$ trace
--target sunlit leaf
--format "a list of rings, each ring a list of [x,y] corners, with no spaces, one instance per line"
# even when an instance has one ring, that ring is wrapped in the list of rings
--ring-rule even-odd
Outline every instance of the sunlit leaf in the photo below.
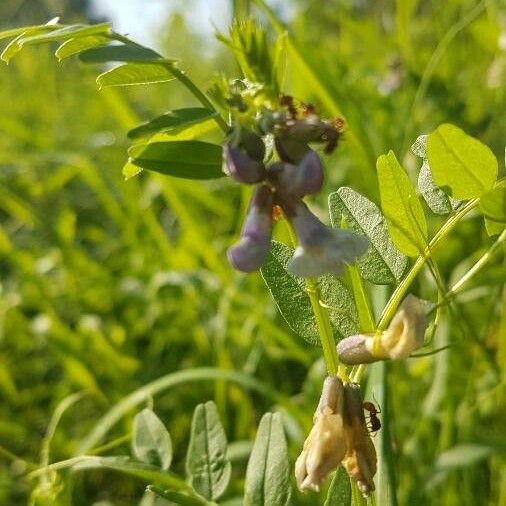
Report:
[[[127,63],[114,68],[101,74],[97,78],[97,83],[100,88],[114,86],[125,86],[162,83],[170,81],[175,78],[169,69],[171,62],[166,60],[161,60],[160,63]]]
[[[181,131],[186,128],[214,117],[218,114],[214,111],[205,108],[195,107],[170,111],[136,127],[128,132],[128,136],[132,139],[136,139],[142,137],[152,135],[157,132],[174,132]]]
[[[390,235],[397,248],[409,256],[418,256],[425,248],[428,236],[426,219],[420,202],[406,172],[400,165],[392,151],[385,155],[381,155],[377,161],[377,167],[382,211],[385,216]]]
[[[254,446],[247,466],[244,501],[244,506],[282,506],[290,504],[291,489],[290,478],[290,468],[286,442],[280,413],[265,413],[260,422]]]
[[[506,181],[501,181],[492,189],[483,194],[480,200],[480,208],[484,216],[489,220],[501,223],[506,223]]]
[[[105,35],[88,35],[90,36],[79,37],[70,39],[61,44],[56,51],[55,54],[59,61],[82,52],[102,45],[106,43],[110,40],[110,37]]]
[[[110,23],[101,23],[103,24],[89,25],[85,25],[79,24],[66,26],[62,28],[58,28],[46,34],[46,33],[28,36],[23,35],[23,39],[19,42],[22,46],[48,42],[66,40],[71,38],[108,33],[110,32]]]
[[[27,29],[21,33],[12,40],[9,43],[4,49],[0,56],[0,59],[6,63],[7,63],[17,54],[21,51],[22,47],[22,43],[25,37],[35,34],[45,33],[53,31],[57,28],[53,25],[42,25],[33,27]]]
[[[498,171],[498,164],[492,150],[478,140],[468,135],[460,129],[450,124],[442,124],[433,132],[429,136],[427,142],[427,157],[435,183],[451,196],[460,199],[467,199],[478,197],[491,188],[496,180]]]
[[[172,459],[172,444],[170,436],[167,430],[159,418],[149,409],[145,409],[136,415],[134,421],[133,430],[132,449],[135,456],[142,462],[159,467],[164,470],[169,469]]]
[[[362,277],[376,284],[395,284],[400,280],[407,266],[407,258],[395,246],[390,238],[384,218],[377,206],[359,193],[349,187],[341,187],[339,190],[329,195],[329,208],[332,225],[336,227],[340,226],[342,215],[350,229],[369,238],[370,245],[366,253],[358,259],[356,263]]]
[[[226,455],[227,447],[226,436],[213,401],[196,406],[193,417],[190,440],[186,461],[186,469],[190,484],[198,493],[210,500],[218,499],[226,490],[231,476],[231,465]]]
[[[174,141],[172,142],[158,142],[135,145],[129,148],[130,162],[139,167],[172,176],[190,179],[211,179],[225,176],[222,170],[222,149],[219,145],[198,141]]]

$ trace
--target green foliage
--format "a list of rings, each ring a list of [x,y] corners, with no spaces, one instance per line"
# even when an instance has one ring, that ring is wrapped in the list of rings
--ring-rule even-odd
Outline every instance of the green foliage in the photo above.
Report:
[[[479,141],[465,134],[461,129],[449,124],[442,124],[427,137],[427,156],[432,174],[437,185],[445,189],[447,193],[459,199],[468,199],[481,196],[487,190],[491,189],[497,178],[498,168],[497,160],[490,149]]]
[[[194,106],[214,110],[197,91],[209,87],[209,77],[218,69],[239,78],[222,49],[214,49],[203,36],[186,27],[182,17],[174,17],[166,29],[165,51],[154,52],[107,30],[95,35],[73,32],[55,49],[58,60],[81,54],[80,60],[100,65],[92,70],[69,61],[58,67],[51,62],[46,47],[18,43],[24,38],[50,35],[65,25],[37,25],[0,32],[10,67],[0,73],[2,109],[0,120],[0,368],[0,504],[25,504],[34,488],[41,503],[86,505],[104,501],[137,506],[147,482],[160,497],[177,504],[207,504],[176,474],[184,468],[184,453],[193,406],[207,399],[214,398],[230,439],[244,449],[233,456],[234,474],[220,504],[240,504],[249,446],[260,414],[281,405],[291,465],[309,424],[324,373],[319,351],[298,340],[303,321],[292,308],[292,330],[276,313],[259,276],[237,276],[227,266],[224,249],[237,236],[247,195],[222,177],[211,182],[166,178],[148,171],[125,184],[119,172],[126,147],[124,134],[163,112]],[[457,150],[437,149],[436,159],[447,160],[460,172],[454,182],[445,168],[436,179],[431,160],[421,166],[418,188],[432,212],[444,212],[450,224],[464,209],[478,209],[459,218],[431,253],[441,278],[437,291],[430,270],[420,270],[409,290],[432,301],[475,266],[480,268],[458,294],[440,304],[434,334],[420,357],[388,365],[384,374],[374,378],[368,367],[369,398],[379,402],[383,427],[374,440],[382,449],[376,504],[501,504],[504,500],[504,440],[501,379],[504,367],[504,239],[485,237],[482,214],[491,235],[502,233],[505,224],[486,217],[501,217],[502,191],[493,191],[492,160],[482,146],[459,133]],[[503,156],[505,123],[504,53],[498,42],[504,29],[498,2],[415,2],[339,4],[303,1],[291,3],[289,28],[261,0],[251,14],[262,14],[268,47],[274,31],[282,35],[276,53],[288,52],[284,91],[315,105],[325,116],[344,115],[347,128],[336,154],[326,158],[326,191],[334,191],[344,184],[361,192],[354,198],[379,202],[373,162],[378,154],[393,149],[415,180],[414,167],[406,149],[420,132],[431,132],[441,123],[450,121],[489,146],[496,156]],[[162,419],[168,420],[175,450],[171,473],[124,457],[78,457],[92,473],[70,473],[75,448],[113,455],[126,453],[134,408],[153,398]],[[169,59],[165,67],[179,82],[143,89],[93,89],[93,76],[112,67],[106,62],[161,64],[162,54],[181,56],[185,73]],[[23,478],[39,459],[41,436],[60,400],[87,387],[93,393],[62,417],[51,438],[46,483]],[[359,327],[350,292],[342,289],[349,280],[319,281],[324,307],[333,319],[349,313],[340,328],[345,336]],[[180,131],[154,132],[153,142],[196,140],[219,144],[223,137],[207,128],[209,120]],[[377,318],[394,288],[363,285]],[[3,1],[6,24],[23,24],[19,16],[40,12],[41,6],[20,10],[14,0]],[[448,187],[470,183],[481,199],[464,204],[449,198]],[[292,493],[293,506],[322,504],[323,496]],[[428,236],[437,239],[443,218],[427,212]],[[353,193],[347,193],[346,225],[354,229]],[[377,258],[377,279],[395,278]],[[251,51],[250,66],[274,75]],[[326,208],[324,191],[310,203],[317,211]],[[373,272],[360,264],[358,273],[372,280]],[[302,301],[308,294],[294,284],[294,288]],[[314,326],[306,333],[314,341],[317,335]],[[276,232],[282,241],[288,242],[279,225]],[[468,151],[461,164],[454,155]],[[141,169],[129,163],[130,176]],[[494,254],[481,260],[492,244]],[[217,115],[213,124],[225,129]]]
[[[293,250],[280,242],[274,240],[269,257],[261,270],[262,276],[280,312],[293,332],[312,344],[318,344],[319,340],[316,320],[311,307],[311,303],[307,293],[304,280],[295,277],[286,270],[286,265],[293,254]],[[321,290],[323,302],[331,308],[330,317],[334,332],[336,337],[352,334],[357,328],[357,315],[353,298],[344,284],[337,278],[330,276],[321,277]]]
[[[351,506],[352,502],[352,496],[350,480],[347,474],[342,466],[340,466],[335,473],[329,488],[324,506]]]
[[[349,187],[341,187],[339,190],[329,195],[329,205],[330,215],[333,226],[339,227],[344,218],[348,227],[359,234],[364,235],[370,240],[370,246],[365,255],[358,259],[357,265],[363,278],[376,284],[397,284],[406,270],[407,262],[406,256],[399,252],[390,238],[384,218],[376,205]]]
[[[425,248],[427,244],[427,225],[423,209],[408,176],[391,150],[387,155],[382,155],[378,158],[377,165],[382,210],[387,221],[387,225],[393,241],[402,252],[409,256],[418,256]]]
[[[263,506],[274,505],[285,506],[290,504],[291,489],[289,476],[290,472],[286,442],[280,413],[265,413],[260,422],[254,446],[247,466],[244,501],[244,506]]]
[[[168,470],[172,461],[172,442],[169,434],[160,420],[150,409],[145,409],[137,414],[134,420],[132,447],[133,453],[141,462],[159,467],[164,470]]]
[[[224,492],[228,485],[231,474],[231,465],[226,455],[227,447],[227,442],[224,430],[218,416],[215,404],[211,401],[196,407],[192,422],[191,435],[186,462],[186,466],[189,482],[196,491],[210,500],[218,499]]]

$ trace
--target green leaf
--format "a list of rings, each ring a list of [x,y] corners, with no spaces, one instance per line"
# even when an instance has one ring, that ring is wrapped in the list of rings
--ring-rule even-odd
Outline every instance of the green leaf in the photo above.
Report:
[[[352,495],[350,479],[345,470],[342,466],[339,466],[335,473],[329,488],[324,506],[351,506]]]
[[[209,504],[208,502],[202,499],[183,494],[174,490],[164,489],[156,486],[150,485],[147,489],[158,496],[171,502],[183,506],[200,506]]]
[[[121,65],[99,75],[96,81],[100,88],[115,86],[125,86],[161,83],[170,81],[175,78],[169,69],[171,63],[169,60],[162,60],[158,63],[128,63]]]
[[[286,265],[293,254],[293,250],[280,242],[273,241],[270,254],[266,262],[261,269],[261,274],[281,314],[293,332],[314,345],[320,345],[317,324],[312,310],[311,303],[305,288],[305,281],[290,274],[286,269]],[[320,277],[320,288],[323,301],[331,308],[329,313],[335,336],[340,337],[350,335],[358,331],[356,310],[353,299],[347,288],[338,278],[331,276]]]
[[[132,446],[133,453],[140,461],[160,468],[164,470],[168,470],[172,461],[172,442],[169,434],[164,425],[151,409],[145,409],[136,415],[134,422]]]
[[[217,499],[226,491],[231,475],[231,465],[226,455],[227,443],[225,432],[218,416],[215,404],[211,401],[204,404],[199,404],[196,408],[193,416],[190,440],[186,462],[186,469],[190,485],[200,494],[208,499],[213,500]]]
[[[366,253],[358,259],[356,263],[362,277],[376,284],[396,284],[401,278],[407,266],[407,259],[405,255],[398,251],[390,238],[384,217],[377,206],[359,193],[349,187],[341,187],[340,189],[329,195],[329,208],[332,225],[337,228],[340,224],[343,215],[350,229],[361,235],[365,235],[370,240],[370,245]]]
[[[247,466],[244,501],[244,506],[283,506],[289,504],[291,493],[289,459],[286,441],[281,420],[281,415],[277,413],[265,413],[260,422],[254,446]]]
[[[427,225],[423,209],[413,186],[406,173],[397,160],[394,153],[390,151],[387,155],[381,155],[377,161],[381,206],[386,219],[389,232],[394,243],[402,252],[409,256],[417,256],[426,248],[428,238]]]
[[[479,203],[481,211],[486,218],[492,221],[502,223],[506,223],[506,181],[501,181],[492,189],[483,194]]]
[[[13,37],[16,37],[24,33],[28,34],[29,33],[33,33],[37,30],[41,28],[45,28],[49,27],[54,30],[58,27],[57,25],[47,24],[41,25],[36,25],[21,27],[6,30],[0,32],[0,40]]]
[[[460,201],[449,196],[440,188],[434,182],[430,169],[426,153],[426,147],[428,135],[420,135],[411,147],[412,153],[422,158],[423,162],[419,173],[417,186],[418,190],[426,202],[431,211],[437,214],[443,215],[451,213],[460,203]]]
[[[493,187],[498,171],[498,162],[491,150],[478,140],[468,135],[460,129],[450,124],[443,124],[430,134],[427,141],[427,156],[435,183],[449,194],[458,199],[467,199],[479,197],[485,192]]]
[[[181,131],[186,128],[217,116],[217,112],[206,108],[197,107],[187,108],[170,111],[136,127],[128,132],[128,138],[135,139],[151,135],[158,132],[172,132]]]
[[[189,141],[158,142],[134,145],[129,150],[130,162],[139,167],[175,177],[191,179],[211,179],[225,176],[222,170],[222,149],[219,145],[198,141]]]
[[[153,50],[134,43],[129,44],[111,45],[90,49],[80,54],[79,59],[85,63],[126,62],[153,62],[157,60],[162,60],[166,62],[177,60],[170,60],[164,59],[160,54]]]
[[[121,456],[115,457],[106,457],[90,456],[88,457],[83,457],[78,461],[80,462],[71,467],[74,471],[78,471],[100,469],[106,469],[120,472],[137,478],[147,483],[155,484],[164,487],[179,490],[187,488],[186,484],[179,478],[171,473],[149,465],[133,461],[126,457]]]
[[[102,24],[90,25],[85,25],[79,24],[66,26],[62,28],[58,28],[46,34],[46,33],[29,36],[24,36],[20,43],[21,46],[65,40],[72,38],[93,35],[110,33],[110,23],[100,23]]]
[[[56,50],[55,55],[60,62],[64,59],[95,47],[100,46],[106,43],[110,40],[110,37],[105,35],[88,35],[90,36],[79,37],[70,39],[61,44]]]
[[[10,42],[4,49],[0,56],[0,59],[6,63],[8,63],[22,48],[22,42],[24,38],[30,35],[49,32],[53,31],[57,28],[53,25],[41,25],[39,26],[32,27],[21,33]]]

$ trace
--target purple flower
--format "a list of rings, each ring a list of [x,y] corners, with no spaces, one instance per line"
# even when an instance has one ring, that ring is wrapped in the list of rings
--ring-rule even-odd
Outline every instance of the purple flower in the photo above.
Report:
[[[272,210],[274,202],[274,197],[271,189],[267,185],[262,184],[255,189],[241,234],[241,239],[227,251],[228,258],[233,267],[244,272],[251,272],[260,268],[267,258],[270,248],[273,222],[272,217]]]
[[[294,255],[287,265],[288,271],[299,277],[315,277],[330,273],[340,275],[345,264],[352,262],[366,251],[369,243],[365,237],[346,230],[328,228],[313,214],[301,200],[284,198],[280,204],[295,230],[300,244],[296,249]]]
[[[266,177],[266,171],[262,162],[253,159],[239,149],[233,147],[226,143],[223,148],[224,170],[227,174],[240,183],[253,184],[261,182]]]
[[[321,190],[323,183],[323,168],[318,154],[315,151],[309,150],[298,165],[282,162],[272,164],[267,175],[279,192],[289,195],[295,198],[301,198],[306,195],[316,194]]]

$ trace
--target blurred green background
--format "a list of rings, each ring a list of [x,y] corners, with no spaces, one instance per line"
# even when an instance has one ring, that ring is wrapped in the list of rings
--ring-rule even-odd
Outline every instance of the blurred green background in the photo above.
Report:
[[[174,371],[208,366],[243,371],[279,391],[311,416],[323,374],[320,352],[292,334],[279,316],[259,275],[237,275],[226,262],[225,250],[238,235],[248,194],[226,179],[204,184],[145,174],[124,183],[121,173],[128,145],[125,132],[139,122],[172,108],[197,104],[176,82],[143,88],[96,90],[97,69],[70,60],[57,64],[49,46],[25,50],[0,72],[0,505],[26,504],[31,485],[19,476],[39,463],[42,442],[52,413],[60,401],[78,390],[90,393],[65,413],[52,441],[50,462],[69,458],[103,413],[134,389]],[[376,157],[392,148],[415,177],[419,164],[408,150],[415,138],[444,122],[452,122],[489,145],[498,157],[503,177],[506,122],[506,4],[502,1],[437,1],[294,0],[267,3],[288,27],[298,53],[288,52],[285,91],[316,104],[323,116],[345,115],[349,129],[340,148],[327,159],[326,190],[310,204],[325,217],[326,194],[347,183],[377,201]],[[486,267],[458,301],[463,318],[459,325],[446,313],[436,333],[435,346],[453,345],[442,353],[390,365],[387,371],[392,442],[399,505],[506,505],[505,423],[506,299],[504,254]],[[116,29],[181,61],[181,67],[205,89],[219,70],[234,78],[238,71],[229,53],[213,39],[213,24],[223,31],[234,13],[256,15],[274,37],[270,21],[247,1],[123,1],[1,0],[0,28],[43,22],[61,13],[63,23],[99,21],[110,15]],[[154,399],[154,410],[167,424],[176,445],[175,468],[182,471],[192,409],[198,402],[215,399],[230,441],[252,441],[260,415],[272,408],[271,400],[220,380],[180,384]],[[105,472],[65,478],[64,500],[71,504],[139,505],[143,485]],[[460,277],[491,244],[477,215],[462,223],[436,256],[447,283]],[[240,491],[247,455],[237,452],[230,496]],[[435,287],[428,274],[422,274],[412,289],[419,295],[434,300]],[[305,434],[287,423],[290,451],[296,457]],[[440,462],[443,452],[462,445],[474,448],[455,460]],[[129,432],[134,411],[109,433],[109,440]],[[379,287],[373,293],[379,312],[389,289]],[[296,494],[293,504],[314,504],[315,498]],[[113,451],[121,455],[128,452],[127,442]],[[433,232],[442,222],[432,214]]]

